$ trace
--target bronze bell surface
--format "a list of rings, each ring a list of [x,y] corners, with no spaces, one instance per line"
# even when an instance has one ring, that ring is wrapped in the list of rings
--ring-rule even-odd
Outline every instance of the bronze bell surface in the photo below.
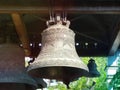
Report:
[[[24,57],[25,57],[23,49],[18,46],[14,44],[10,44],[6,43],[8,44],[0,44],[0,90],[9,90],[7,89],[12,90],[35,90],[37,86],[37,85],[36,81],[29,76],[26,72],[25,67]]]
[[[47,87],[47,83],[41,78],[38,78],[34,77],[34,79],[36,82],[38,86],[37,89],[47,88],[45,87]],[[28,63],[28,66],[26,66],[26,71],[29,66],[33,61],[34,60],[30,60]]]
[[[88,63],[88,65],[87,65],[89,69],[89,74],[90,72],[89,77],[99,77],[100,75],[100,74],[97,69],[97,64],[96,66],[95,60],[94,60],[91,58]]]
[[[87,65],[85,65],[77,54],[76,52],[74,38],[75,34],[69,27],[70,22],[68,21],[64,22],[67,24],[63,25],[61,20],[60,17],[57,17],[56,19],[57,21],[53,24],[55,25],[50,25],[48,20],[47,24],[49,24],[47,29],[45,29],[42,33],[42,47],[40,52],[38,56],[35,60],[28,68],[28,73],[34,77],[38,77],[42,78],[53,79],[59,80],[67,83],[72,81],[82,76],[86,76],[88,73],[88,69]]]

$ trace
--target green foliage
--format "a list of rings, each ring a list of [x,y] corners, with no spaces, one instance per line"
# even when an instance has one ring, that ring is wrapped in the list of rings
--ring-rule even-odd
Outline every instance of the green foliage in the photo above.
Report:
[[[58,84],[58,85],[53,86],[49,86],[48,89],[49,90],[67,90],[67,88],[65,84],[59,83]]]
[[[106,77],[106,74],[105,69],[104,71],[107,62],[107,58],[105,57],[95,57],[92,59],[94,59],[97,65],[97,68],[101,75],[101,76],[96,78],[92,78],[82,77],[77,80],[78,81],[71,82],[69,86],[70,86],[70,89],[69,90],[90,90],[90,89],[92,85],[93,81],[96,82],[95,87],[94,85],[94,90],[108,90],[107,87],[107,85],[105,81]],[[48,90],[68,90],[67,88],[64,84],[58,83],[58,85],[54,86],[52,86],[48,87]],[[87,64],[90,59],[89,57],[83,57],[82,59],[85,64]]]
[[[94,89],[95,90],[107,90],[107,85],[105,81],[106,77],[106,73],[105,70],[104,70],[107,62],[107,58],[105,57],[95,57],[92,59],[94,59],[97,65],[97,70],[100,72],[101,76],[96,78],[91,78],[93,79],[91,80],[96,82]],[[87,60],[91,59],[87,57],[81,59],[85,62],[85,63],[89,61]]]
[[[83,90],[81,89],[86,87],[85,83],[87,82],[87,78],[85,77],[81,77],[83,78],[79,78],[78,80],[71,83],[70,84],[70,90]]]

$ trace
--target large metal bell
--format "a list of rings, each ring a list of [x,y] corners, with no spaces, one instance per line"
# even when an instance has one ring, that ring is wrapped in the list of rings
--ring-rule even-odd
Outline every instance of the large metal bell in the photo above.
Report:
[[[62,22],[57,19],[58,20],[56,24],[50,26],[45,30],[42,33],[42,47],[41,51],[35,61],[30,65],[28,69],[28,73],[34,77],[38,77],[50,79],[54,79],[63,81],[68,83],[82,76],[86,76],[88,73],[88,69],[87,65],[85,65],[77,54],[75,48],[74,36],[75,34],[68,26],[69,22],[65,24],[67,25],[63,25]]]
[[[19,46],[12,44],[0,44],[0,90],[35,90],[37,86],[36,81],[29,76],[28,75],[26,72],[25,67],[24,56],[25,58],[24,53],[24,51]]]
[[[97,69],[97,64],[96,66],[95,60],[94,60],[91,58],[88,63],[88,65],[87,65],[89,69],[89,74],[90,72],[89,77],[99,77],[100,75],[100,74]]]

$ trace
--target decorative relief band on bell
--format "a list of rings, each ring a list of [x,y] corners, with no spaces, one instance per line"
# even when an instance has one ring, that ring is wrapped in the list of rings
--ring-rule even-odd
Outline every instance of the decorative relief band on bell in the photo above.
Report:
[[[73,50],[71,51],[75,50],[74,44],[75,45],[74,39],[75,33],[70,29],[69,28],[62,25],[58,25],[60,26],[59,28],[57,24],[55,25],[54,25],[48,28],[42,32],[42,47],[45,47],[43,48],[42,48],[41,53],[43,50],[43,52],[51,50],[52,51],[51,49],[56,50],[59,48],[66,50]]]
[[[48,29],[45,29],[42,33],[47,32],[45,34],[50,34],[56,32],[57,33],[61,32],[65,32],[68,31],[70,35],[71,34],[72,34],[73,31],[69,28],[64,26],[65,25],[58,24],[56,24],[52,26],[47,28]],[[48,32],[45,31],[51,31],[47,33]],[[70,32],[71,32],[71,33],[70,34]]]

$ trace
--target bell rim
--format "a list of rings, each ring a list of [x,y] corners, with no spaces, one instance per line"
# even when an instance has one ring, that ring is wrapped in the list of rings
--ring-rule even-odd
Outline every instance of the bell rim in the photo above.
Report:
[[[84,69],[89,72],[89,70],[86,64],[84,64],[82,60],[80,58],[72,59],[66,59],[60,58],[62,59],[58,58],[60,59],[56,58],[48,59],[42,60],[44,59],[39,58],[39,55],[37,59],[36,57],[36,60],[28,66],[27,71],[28,71],[32,69],[38,68],[38,67],[42,68],[47,67],[69,67],[78,68],[82,69],[80,68]]]
[[[88,77],[89,74],[89,71],[86,70],[81,68],[76,68],[76,67],[67,67],[67,66],[62,66],[62,68],[65,68],[66,67],[66,68],[69,68],[71,71],[73,71],[73,69],[77,69],[77,72],[79,72],[79,74],[77,73],[76,75],[78,76],[75,76],[75,77],[73,76],[74,78],[71,77],[70,83],[72,81],[76,80],[76,79],[80,78],[81,76],[85,76]],[[27,70],[28,74],[31,75],[32,77],[37,77],[32,74],[37,72],[36,71],[38,69],[39,72],[41,72],[42,69],[44,72],[45,70],[43,70],[43,68],[46,68],[46,70],[48,70],[48,68],[54,68],[55,67],[55,68],[57,67],[60,68],[61,66],[52,66],[52,67],[47,67],[47,68],[46,67],[42,67],[42,68],[40,67],[40,68],[34,68],[34,69],[31,69],[31,70],[29,69],[29,70]],[[56,79],[56,78],[46,78],[46,77],[40,77],[40,78],[46,78],[46,79]],[[61,79],[57,79],[57,80],[60,80],[62,81]],[[72,70],[70,68],[73,68]],[[66,73],[67,75],[68,73]],[[39,70],[39,69],[41,69]],[[60,71],[61,72],[61,71]],[[84,72],[83,72],[84,71]],[[82,72],[82,73],[81,72]],[[65,74],[65,73],[64,73]],[[78,75],[77,75],[78,74]],[[83,75],[82,74],[83,74]],[[67,78],[67,77],[66,78]]]
[[[87,77],[100,77],[101,76],[99,72],[95,73],[93,72],[89,72],[89,76]]]
[[[30,76],[26,74],[28,73],[24,74],[20,74],[12,75],[7,75],[10,73],[3,73],[5,74],[1,76],[0,74],[1,79],[0,77],[0,83],[16,83],[21,84],[30,85],[34,87],[38,87],[36,81]],[[23,76],[23,77],[22,78],[22,76]]]
[[[66,65],[58,65],[60,66],[55,65],[51,65],[41,66],[39,65],[39,69],[40,68],[44,68],[49,67],[47,68],[52,67],[64,67],[73,68],[87,70],[85,71],[89,72],[89,69],[88,68],[76,67],[78,66],[74,67],[76,66]],[[38,67],[35,67],[30,65],[27,70],[27,72],[28,72],[33,69],[36,69],[38,68]],[[33,68],[33,67],[34,67],[35,68]]]

